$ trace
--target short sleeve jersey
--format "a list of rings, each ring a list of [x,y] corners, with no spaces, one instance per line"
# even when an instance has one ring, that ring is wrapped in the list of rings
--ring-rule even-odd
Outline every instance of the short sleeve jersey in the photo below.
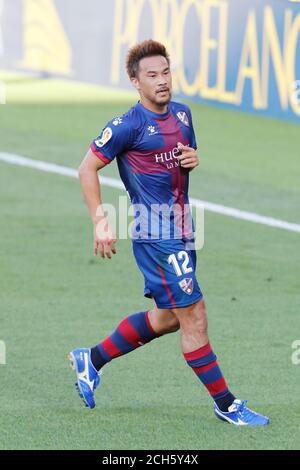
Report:
[[[190,109],[186,105],[170,101],[167,112],[163,114],[157,114],[147,109],[139,102],[121,117],[116,117],[109,122],[98,137],[91,142],[91,149],[95,155],[107,164],[116,158],[120,175],[134,207],[135,217],[135,224],[133,229],[132,238],[137,241],[151,241],[176,238],[192,238],[193,230],[188,197],[189,171],[181,167],[178,159],[179,151],[176,145],[180,142],[191,147],[197,148]]]

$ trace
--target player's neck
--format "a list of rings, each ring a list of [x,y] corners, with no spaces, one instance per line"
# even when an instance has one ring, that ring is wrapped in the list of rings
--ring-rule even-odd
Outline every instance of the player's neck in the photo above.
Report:
[[[141,97],[140,102],[145,108],[154,113],[159,114],[163,114],[167,112],[168,110],[168,104],[162,105],[157,105],[154,103],[144,98],[142,98]]]

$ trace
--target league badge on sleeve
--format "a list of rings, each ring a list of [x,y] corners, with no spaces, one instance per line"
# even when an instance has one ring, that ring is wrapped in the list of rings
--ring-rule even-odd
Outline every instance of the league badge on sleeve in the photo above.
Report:
[[[193,291],[193,279],[191,278],[185,278],[178,283],[180,287],[186,294],[191,295]]]
[[[184,111],[179,111],[177,114],[177,116],[180,120],[182,122],[188,127],[189,127],[189,121],[187,115]]]
[[[95,140],[95,144],[99,147],[101,148],[102,147],[109,141],[112,136],[112,129],[109,127],[108,127],[103,130],[102,135],[100,139]]]

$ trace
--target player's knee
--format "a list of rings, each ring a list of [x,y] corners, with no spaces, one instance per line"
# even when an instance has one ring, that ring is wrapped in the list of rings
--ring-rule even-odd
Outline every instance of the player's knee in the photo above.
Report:
[[[204,299],[186,308],[176,309],[175,313],[180,323],[181,329],[185,330],[198,331],[199,333],[206,334],[208,328],[208,324]]]
[[[168,332],[175,332],[179,330],[180,326],[180,324],[178,320],[174,314],[173,316],[168,318],[166,327],[167,325]]]
[[[165,333],[170,333],[178,331],[180,327],[180,324],[178,320],[175,315],[170,315],[161,322],[162,331],[163,335]]]
[[[205,311],[195,315],[195,326],[196,330],[202,334],[207,334],[208,326],[207,317]]]
[[[207,332],[208,326],[207,316],[206,314],[205,303],[203,299],[201,301],[196,304],[195,305],[194,314],[196,326],[198,331],[204,334],[208,333]]]
[[[160,310],[154,309],[149,311],[149,315],[151,320],[151,323],[155,331],[156,331],[161,334],[165,334],[175,332],[180,328],[180,324],[177,318],[174,314],[167,312],[162,313]]]
[[[192,314],[189,322],[188,327],[189,328],[202,334],[206,334],[208,329],[208,324],[206,315],[205,311],[201,310],[195,310]]]

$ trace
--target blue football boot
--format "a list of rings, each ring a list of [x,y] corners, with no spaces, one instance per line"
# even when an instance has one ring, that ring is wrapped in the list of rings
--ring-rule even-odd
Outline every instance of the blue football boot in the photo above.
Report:
[[[77,380],[75,386],[80,396],[84,402],[87,407],[92,408],[96,406],[94,398],[94,392],[100,383],[101,370],[98,372],[94,367],[91,361],[90,353],[91,353],[90,349],[84,348],[80,348],[74,350],[69,353],[68,357],[70,361],[70,367],[76,372]]]
[[[228,408],[228,412],[224,412],[219,409],[215,402],[214,409],[214,413],[219,419],[238,426],[265,426],[269,424],[269,418],[265,416],[259,414],[253,411],[246,407],[247,401],[243,401],[238,399],[235,399],[231,406]]]

